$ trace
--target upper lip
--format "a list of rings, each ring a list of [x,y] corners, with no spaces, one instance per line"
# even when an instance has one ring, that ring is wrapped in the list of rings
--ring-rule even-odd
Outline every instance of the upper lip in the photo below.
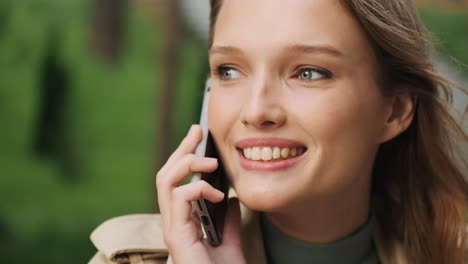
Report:
[[[290,148],[297,147],[305,147],[305,144],[302,143],[298,141],[284,138],[272,137],[260,137],[258,138],[248,138],[237,141],[235,145],[237,147],[235,148],[243,149],[251,147],[286,147]]]

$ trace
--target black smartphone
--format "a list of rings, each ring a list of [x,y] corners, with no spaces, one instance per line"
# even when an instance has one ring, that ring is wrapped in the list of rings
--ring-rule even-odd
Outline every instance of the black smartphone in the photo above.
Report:
[[[208,120],[208,107],[211,89],[211,82],[208,80],[205,87],[201,115],[200,122],[203,132],[203,139],[197,147],[195,154],[200,156],[209,157],[213,157],[218,159],[218,167],[213,173],[206,173],[194,172],[191,176],[191,182],[203,180],[207,182],[217,189],[221,191],[225,194],[224,199],[218,203],[212,203],[204,199],[200,199],[192,202],[192,207],[195,208],[200,218],[201,224],[208,240],[211,246],[216,246],[220,245],[222,241],[225,216],[227,208],[227,203],[229,187],[229,182],[225,173],[215,145],[212,137],[209,131]]]

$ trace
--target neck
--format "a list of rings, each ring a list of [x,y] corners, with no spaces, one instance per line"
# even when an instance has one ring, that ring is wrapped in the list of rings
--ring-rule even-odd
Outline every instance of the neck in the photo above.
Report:
[[[325,197],[316,198],[312,201],[305,201],[281,211],[265,213],[269,221],[285,234],[293,238],[312,243],[327,243],[336,241],[346,237],[365,224],[369,217],[370,201],[370,181],[359,188],[348,188],[348,190]]]

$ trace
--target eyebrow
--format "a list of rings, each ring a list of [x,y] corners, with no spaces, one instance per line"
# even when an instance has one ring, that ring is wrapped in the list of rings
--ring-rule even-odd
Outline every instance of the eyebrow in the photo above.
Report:
[[[294,45],[287,46],[284,50],[285,53],[298,53],[302,54],[303,53],[307,54],[312,53],[321,53],[329,55],[336,57],[340,57],[344,56],[342,52],[339,50],[329,45],[316,45],[296,44],[292,44]]]
[[[240,49],[239,48],[232,46],[214,46],[209,49],[209,55],[212,56],[216,54],[227,55],[242,55],[245,53]]]
[[[330,55],[336,57],[342,57],[345,55],[341,51],[329,45],[318,45],[296,44],[286,46],[282,51],[287,54],[290,53],[303,54],[320,53]],[[209,55],[211,56],[215,54],[230,55],[242,55],[245,53],[240,49],[233,46],[213,46],[209,51]]]

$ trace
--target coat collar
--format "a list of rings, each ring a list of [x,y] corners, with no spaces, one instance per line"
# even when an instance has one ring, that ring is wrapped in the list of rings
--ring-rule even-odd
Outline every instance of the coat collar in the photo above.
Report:
[[[144,259],[165,259],[168,255],[168,250],[163,240],[162,221],[160,215],[152,214],[136,214],[117,217],[108,220],[103,223],[94,230],[91,235],[91,240],[98,250],[100,258],[109,261],[105,262],[95,260],[90,262],[91,264],[98,263],[130,263],[130,255],[135,254],[139,255]]]
[[[166,259],[168,256],[168,250],[163,240],[162,221],[160,215],[149,214],[147,215],[133,215],[123,216],[111,219],[100,225],[91,235],[91,239],[100,252],[102,258],[115,263],[130,263],[129,256],[133,254],[139,254],[145,259]],[[260,214],[247,208],[241,204],[241,234],[243,250],[247,263],[266,264],[266,257],[260,224]],[[377,224],[374,224],[374,240],[380,260],[382,264],[408,264],[404,257],[402,246],[400,243],[384,241]],[[172,263],[170,257],[166,263]],[[89,262],[92,263],[106,263],[104,262]]]
[[[89,263],[94,264],[121,263],[130,263],[129,257],[135,254],[141,256],[143,260],[151,259],[153,263],[165,263],[172,264],[171,258],[167,259],[169,254],[163,239],[163,235],[162,220],[160,214],[142,214],[138,215],[130,215],[113,218],[103,223],[92,232],[91,239],[96,247],[99,251]],[[242,224],[241,234],[244,253],[248,263],[263,264],[267,264],[260,224],[260,214],[247,208],[241,204]],[[375,223],[373,236],[381,264],[409,264],[405,258],[403,248],[400,242],[386,241],[381,234],[378,223]],[[463,262],[468,264],[468,259]],[[467,250],[464,256],[468,256]]]

